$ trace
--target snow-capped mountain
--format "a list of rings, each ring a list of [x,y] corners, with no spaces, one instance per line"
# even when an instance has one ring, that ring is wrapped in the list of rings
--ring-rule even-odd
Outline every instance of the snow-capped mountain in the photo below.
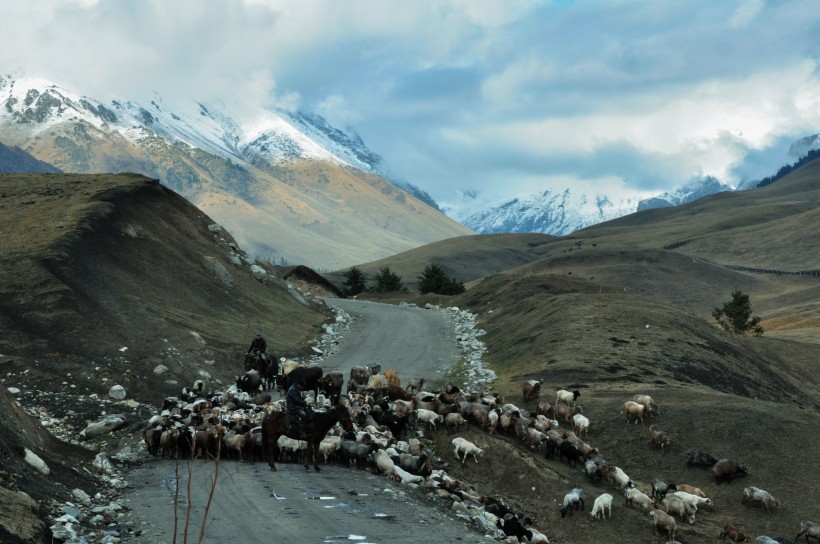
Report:
[[[225,105],[186,100],[171,103],[158,95],[143,103],[130,100],[101,101],[61,87],[43,79],[0,77],[0,142],[17,147],[63,171],[77,173],[136,172],[159,179],[225,226],[249,253],[265,258],[333,269],[374,260],[433,241],[471,233],[466,228],[379,176],[381,157],[369,150],[358,135],[338,130],[313,113],[262,110],[253,115],[244,110],[240,121]]]
[[[462,222],[477,233],[517,232],[522,233],[540,233],[556,235],[565,235],[589,226],[646,209],[680,205],[713,193],[735,190],[732,186],[708,176],[693,181],[675,190],[647,199],[635,197],[616,197],[604,194],[579,192],[571,187],[560,191],[549,190],[523,198],[517,198],[474,214]]]
[[[635,212],[638,202],[637,198],[614,199],[605,195],[580,193],[568,188],[562,191],[548,190],[522,199],[516,198],[497,206],[472,215],[465,220],[463,224],[478,233],[516,232],[521,233],[540,233],[556,235],[565,235],[585,227]]]
[[[642,200],[638,204],[637,211],[648,209],[675,206],[694,201],[704,196],[720,192],[733,191],[735,188],[711,176],[707,176],[691,182],[670,192],[666,192],[658,196]]]

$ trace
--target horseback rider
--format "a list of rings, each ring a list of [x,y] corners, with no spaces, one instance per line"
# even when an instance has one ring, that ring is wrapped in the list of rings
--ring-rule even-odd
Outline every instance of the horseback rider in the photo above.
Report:
[[[299,430],[299,439],[302,440],[306,439],[306,429],[313,419],[313,415],[312,411],[303,397],[303,392],[306,386],[305,379],[300,379],[291,385],[286,394],[286,406],[287,414],[297,418]]]
[[[256,331],[256,334],[252,341],[250,346],[247,352],[249,354],[255,351],[258,351],[266,369],[270,368],[268,358],[266,352],[266,341],[262,335],[260,331]]]

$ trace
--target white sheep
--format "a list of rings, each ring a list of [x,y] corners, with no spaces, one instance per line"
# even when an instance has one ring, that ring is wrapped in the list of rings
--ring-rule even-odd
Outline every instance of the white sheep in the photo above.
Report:
[[[769,508],[780,507],[781,504],[779,500],[774,497],[768,492],[762,489],[752,486],[744,488],[742,498],[742,504],[760,503],[767,512]]]
[[[396,477],[401,483],[406,484],[418,484],[423,482],[425,478],[419,475],[415,475],[408,472],[403,469],[399,466],[394,464],[394,473]]]
[[[447,428],[448,433],[452,432],[459,429],[461,427],[467,425],[467,422],[460,413],[455,412],[446,415],[445,420],[445,424]]]
[[[462,461],[463,465],[466,460],[467,456],[472,454],[477,465],[477,456],[483,455],[484,451],[483,449],[478,447],[464,438],[457,437],[452,440],[452,444],[454,445],[454,453],[457,458],[460,458],[460,453],[463,452],[464,454]]]
[[[443,416],[433,411],[421,408],[419,408],[413,412],[415,421],[420,421],[425,423],[428,429],[433,430],[436,428],[436,423],[443,421]]]
[[[637,394],[633,396],[633,401],[634,401],[647,407],[647,415],[651,415],[652,413],[659,414],[659,407],[657,403],[648,395]]]
[[[795,538],[795,542],[797,542],[800,536],[806,535],[804,536],[807,543],[810,537],[820,542],[820,524],[810,521],[802,521],[800,525],[800,531]]]
[[[556,407],[559,402],[563,402],[567,404],[574,404],[575,400],[582,394],[578,390],[570,391],[562,390],[558,390],[556,397]]]
[[[696,520],[694,515],[697,510],[697,507],[685,502],[680,498],[672,495],[670,495],[661,500],[667,514],[671,514],[678,515],[682,521],[686,521],[690,524],[694,524]]]
[[[393,461],[385,451],[377,449],[371,455],[373,461],[378,471],[390,477],[396,478],[395,464]]]
[[[595,499],[591,513],[592,517],[597,519],[599,512],[601,519],[605,519],[605,511],[608,510],[610,520],[611,518],[611,512],[613,496],[608,493],[604,493]]]
[[[627,474],[619,467],[612,465],[607,469],[606,474],[607,479],[620,489],[623,489],[627,487],[633,487],[634,484]]]
[[[319,448],[319,452],[322,456],[326,464],[335,458],[335,454],[341,441],[341,437],[337,436],[328,436],[320,442]]]
[[[657,507],[657,503],[651,498],[637,488],[633,487],[625,490],[624,494],[626,499],[626,504],[637,504],[646,510],[650,510]]]
[[[495,434],[497,427],[499,419],[499,414],[497,410],[490,410],[488,413],[488,424],[487,429],[490,434]]]
[[[697,508],[704,505],[711,507],[713,506],[712,500],[706,497],[701,497],[697,495],[683,491],[676,491],[671,494],[678,498],[691,505],[696,512]]]
[[[587,436],[590,423],[589,419],[581,414],[577,413],[572,416],[573,424],[576,435],[581,436]]]
[[[580,487],[576,486],[569,492],[564,497],[561,509],[561,514],[562,518],[568,513],[572,515],[573,508],[583,510],[584,506],[583,490]]]

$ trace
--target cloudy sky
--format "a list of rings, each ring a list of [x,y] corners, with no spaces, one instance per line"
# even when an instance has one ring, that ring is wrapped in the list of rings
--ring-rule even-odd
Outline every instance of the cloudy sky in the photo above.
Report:
[[[794,140],[820,132],[820,2],[809,0],[609,0],[594,1],[550,0],[155,0],[0,0],[0,72],[44,76],[80,93],[99,98],[141,99],[156,91],[164,96],[219,100],[248,116],[261,107],[314,110],[340,128],[354,128],[370,148],[383,156],[391,176],[419,185],[457,217],[485,204],[520,195],[569,186],[620,194],[654,195],[706,174],[731,183],[768,176],[789,159],[785,153]],[[464,194],[476,197],[472,205],[463,203]]]

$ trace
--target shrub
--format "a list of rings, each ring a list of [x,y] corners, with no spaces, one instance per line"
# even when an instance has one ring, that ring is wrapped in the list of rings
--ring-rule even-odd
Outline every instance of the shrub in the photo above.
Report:
[[[464,284],[452,277],[448,277],[440,266],[433,264],[425,267],[422,275],[418,277],[420,294],[433,293],[448,295],[462,294],[465,290]]]
[[[344,273],[345,280],[343,284],[345,288],[345,294],[349,296],[354,296],[359,294],[365,290],[365,276],[357,266],[353,266]]]
[[[749,295],[738,290],[731,293],[732,299],[725,303],[722,308],[717,307],[713,310],[712,314],[718,323],[724,330],[738,334],[744,334],[751,333],[757,336],[761,336],[764,332],[762,326],[759,324],[761,320],[760,316],[752,316],[752,310]]]
[[[402,282],[402,278],[390,270],[388,266],[381,268],[378,274],[375,278],[376,283],[372,290],[375,292],[383,293],[388,292],[407,291],[407,289]]]

